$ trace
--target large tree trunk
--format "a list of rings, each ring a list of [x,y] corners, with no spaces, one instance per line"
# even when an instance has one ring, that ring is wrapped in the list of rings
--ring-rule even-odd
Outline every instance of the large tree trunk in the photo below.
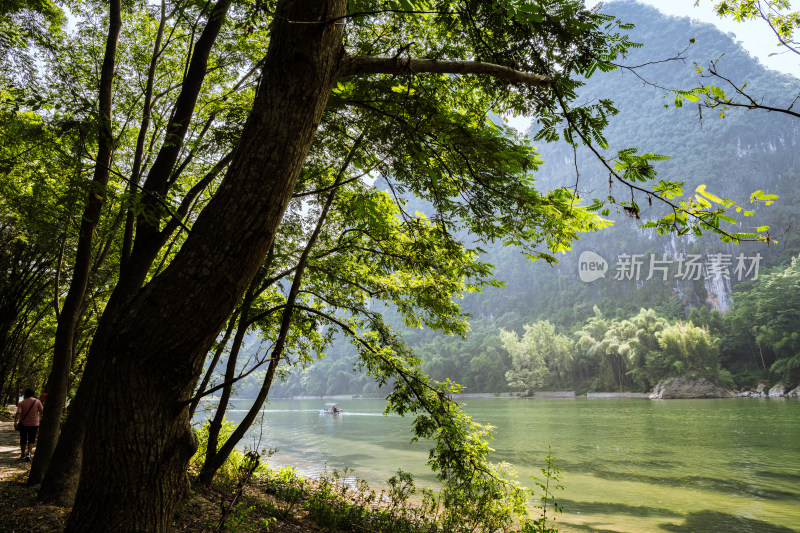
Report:
[[[39,440],[28,480],[29,485],[41,482],[56,445],[67,394],[69,373],[74,359],[75,336],[88,283],[92,257],[92,248],[95,230],[99,221],[109,177],[113,147],[113,137],[111,120],[113,80],[118,39],[122,24],[120,0],[111,0],[108,32],[99,88],[98,150],[92,185],[88,193],[80,229],[75,265],[69,289],[57,323],[52,369],[48,381],[48,393],[47,408],[41,424]]]
[[[115,318],[106,341],[93,344],[90,356],[101,362],[92,389],[80,484],[66,531],[82,532],[131,531],[166,532],[176,507],[188,489],[186,467],[196,445],[185,400],[190,398],[205,356],[214,339],[258,269],[271,244],[310,147],[343,57],[342,26],[323,22],[345,14],[345,0],[279,2],[260,89],[239,146],[221,187],[197,220],[188,239],[169,267],[141,290]]]

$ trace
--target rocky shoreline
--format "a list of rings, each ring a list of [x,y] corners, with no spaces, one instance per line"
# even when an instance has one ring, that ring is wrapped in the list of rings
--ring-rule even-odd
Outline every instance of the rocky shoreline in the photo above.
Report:
[[[643,399],[691,399],[714,398],[800,398],[800,386],[794,384],[778,383],[770,387],[768,383],[762,381],[755,389],[741,390],[730,390],[705,378],[670,378],[658,383],[652,393],[616,392],[592,392],[580,395],[572,391],[546,391],[483,393],[463,393],[455,395],[456,400],[475,399],[508,398],[545,399],[550,398],[573,399],[583,397],[594,399],[615,399],[620,398]],[[287,399],[300,400],[335,400],[378,399],[382,398],[365,398],[360,395],[336,395],[334,396],[295,396]]]
[[[736,397],[770,398],[778,398],[782,397],[793,398],[800,398],[800,386],[795,386],[783,383],[779,383],[769,388],[767,383],[761,382],[756,389],[739,391],[736,392]]]
[[[756,389],[736,391],[725,388],[705,378],[694,379],[686,378],[671,378],[658,383],[648,398],[653,399],[678,399],[701,398],[796,398],[800,397],[800,387],[783,383],[779,383],[768,389],[768,383],[761,382]]]
[[[578,395],[573,391],[537,391],[518,396],[510,396],[531,399],[545,399],[550,398],[573,399],[583,397],[591,399],[614,399],[625,398],[648,399],[700,399],[707,398],[711,399],[732,398],[800,398],[800,386],[794,384],[778,383],[770,387],[768,383],[762,381],[756,389],[740,390],[731,390],[705,378],[671,378],[659,382],[651,393],[615,392],[590,392],[583,395]],[[496,394],[475,394],[471,395],[458,395],[464,397],[468,396],[482,398],[496,397]]]

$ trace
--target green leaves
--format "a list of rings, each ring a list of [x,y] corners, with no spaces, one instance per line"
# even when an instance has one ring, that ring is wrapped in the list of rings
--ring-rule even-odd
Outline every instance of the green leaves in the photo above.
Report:
[[[751,203],[758,205],[759,201],[765,202],[763,203],[768,206],[773,204],[775,199],[779,198],[779,196],[774,194],[767,194],[761,190],[757,190],[750,195],[750,199]]]
[[[683,195],[683,190],[684,182],[678,182],[659,180],[659,182],[652,187],[653,192],[663,198],[670,200],[679,197]]]
[[[723,204],[727,207],[733,206],[733,201],[729,200],[724,201],[715,195],[712,194],[705,191],[705,185],[701,184],[696,188],[697,196],[698,201],[703,201],[707,200],[714,203]],[[711,203],[705,202],[706,207],[711,207]]]
[[[765,20],[775,33],[781,44],[794,40],[794,32],[800,25],[800,12],[791,12],[791,3],[787,0],[727,0],[714,4],[714,10],[718,16],[732,18],[739,23],[746,20],[761,19]]]
[[[640,155],[637,154],[638,149],[632,148],[620,150],[617,155],[614,168],[625,181],[638,182],[643,182],[652,180],[656,177],[656,172],[652,162],[668,160],[670,156],[661,155],[648,152]]]
[[[502,0],[492,2],[492,9],[499,13],[503,13],[511,19],[532,28],[537,24],[544,22],[546,14],[545,8],[536,2],[522,2],[514,0]]]
[[[701,86],[688,90],[672,90],[667,93],[674,95],[674,107],[679,108],[683,107],[683,102],[702,104],[708,108],[720,110],[720,117],[723,118],[728,105],[734,102],[725,92],[722,88],[716,85],[710,84]],[[702,74],[705,70],[695,63],[695,70]],[[745,83],[741,88],[747,87]]]

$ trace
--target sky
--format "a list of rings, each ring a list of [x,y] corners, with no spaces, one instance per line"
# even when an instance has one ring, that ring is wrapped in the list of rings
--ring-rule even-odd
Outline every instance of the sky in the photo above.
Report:
[[[736,40],[741,42],[742,46],[769,68],[800,77],[800,56],[791,52],[781,53],[770,57],[770,54],[782,51],[777,45],[777,39],[766,23],[760,20],[756,20],[739,23],[729,18],[721,19],[712,11],[713,5],[718,1],[706,0],[701,0],[700,5],[695,7],[695,0],[638,0],[639,2],[655,7],[665,14],[677,16],[685,16],[715,25],[723,32],[736,34]]]

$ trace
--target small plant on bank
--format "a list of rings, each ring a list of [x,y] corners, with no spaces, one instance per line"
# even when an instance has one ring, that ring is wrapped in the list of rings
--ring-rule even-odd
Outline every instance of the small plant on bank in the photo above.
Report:
[[[223,521],[215,531],[230,533],[242,533],[256,530],[258,526],[251,523],[250,516],[255,509],[253,505],[237,504],[225,517]]]
[[[411,474],[400,471],[387,481],[389,488],[378,493],[370,489],[364,480],[351,478],[349,469],[340,471],[325,472],[310,495],[305,505],[306,509],[319,526],[332,530],[364,530],[389,533],[432,533],[446,530],[439,519],[440,501],[430,489],[416,489]],[[420,495],[423,501],[411,501],[414,495]]]
[[[349,475],[352,471],[346,467],[341,473],[336,469],[330,472],[326,468],[319,480],[316,488],[310,495],[305,504],[305,508],[316,521],[320,525],[333,530],[346,528],[351,529],[362,527],[369,523],[369,516],[375,497],[374,491],[365,490],[367,484],[361,483],[362,492],[351,488],[348,482]]]
[[[220,503],[221,507],[221,515],[219,523],[215,531],[229,531],[236,532],[253,530],[253,526],[249,524],[248,516],[253,510],[255,506],[238,503],[244,490],[256,471],[261,465],[261,456],[256,452],[251,451],[244,454],[244,459],[240,464],[237,474],[236,485],[229,502],[225,502],[226,498],[223,496]]]
[[[541,469],[543,477],[531,476],[542,495],[539,501],[540,503],[534,507],[540,511],[540,516],[524,523],[522,529],[522,533],[557,533],[558,529],[554,525],[550,525],[548,520],[555,522],[557,514],[562,512],[562,506],[558,504],[555,498],[554,491],[564,490],[564,486],[560,483],[562,480],[562,471],[555,463],[555,458],[552,454],[551,446],[548,446],[548,451],[545,457],[545,467]],[[551,512],[552,518],[548,519],[548,508],[551,507]],[[530,490],[531,495],[535,495],[535,490]]]
[[[388,499],[388,507],[384,510],[382,518],[386,521],[388,530],[401,530],[400,524],[414,525],[416,531],[438,531],[440,503],[434,491],[428,488],[417,488],[410,473],[398,470],[396,475],[391,477],[387,482],[389,486],[388,491],[380,493],[383,500]],[[417,501],[412,503],[412,499],[417,495]]]
[[[292,520],[292,510],[309,496],[310,488],[308,481],[293,467],[287,467],[276,469],[268,466],[258,473],[261,489],[265,493],[274,495],[279,503],[270,505],[270,514],[283,520]]]

